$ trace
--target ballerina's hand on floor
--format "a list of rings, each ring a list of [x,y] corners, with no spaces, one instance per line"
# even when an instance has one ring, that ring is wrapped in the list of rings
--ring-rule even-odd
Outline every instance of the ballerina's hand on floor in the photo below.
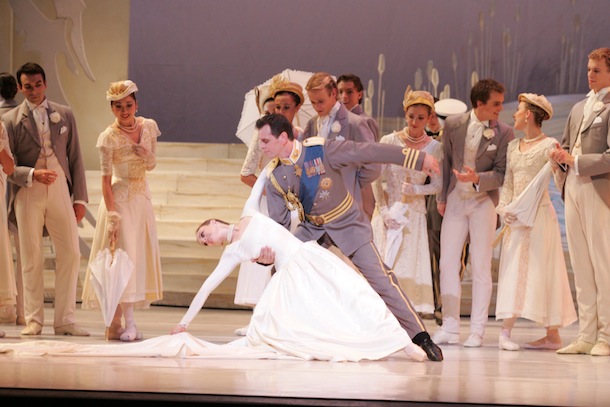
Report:
[[[174,327],[171,332],[172,335],[180,333],[185,332],[187,331],[187,327],[185,325],[181,325],[179,324]]]

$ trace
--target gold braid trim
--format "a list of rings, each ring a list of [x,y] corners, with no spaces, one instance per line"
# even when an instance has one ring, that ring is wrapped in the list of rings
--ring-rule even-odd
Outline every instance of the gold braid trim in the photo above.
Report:
[[[273,173],[273,170],[276,168],[280,161],[278,158],[275,158],[268,168],[268,177],[272,184],[276,189],[280,193],[284,199],[286,206],[290,211],[297,210],[298,212],[299,219],[301,222],[305,220],[305,215],[304,210],[302,204],[296,195],[289,188],[287,193],[283,190]]]

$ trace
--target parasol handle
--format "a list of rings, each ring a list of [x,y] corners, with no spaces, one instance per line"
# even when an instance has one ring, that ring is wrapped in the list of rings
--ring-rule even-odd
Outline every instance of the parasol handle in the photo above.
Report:
[[[109,246],[112,256],[113,258],[115,253],[116,247],[116,239],[110,239],[110,243]]]
[[[408,204],[412,202],[414,198],[412,196],[406,195],[403,194],[401,198],[401,203],[406,204]],[[405,182],[409,183],[411,182],[411,178],[408,174],[405,178]]]
[[[505,223],[502,228],[496,237],[492,245],[492,247],[495,247],[501,242],[502,238],[506,231],[508,227],[507,223],[506,225]]]

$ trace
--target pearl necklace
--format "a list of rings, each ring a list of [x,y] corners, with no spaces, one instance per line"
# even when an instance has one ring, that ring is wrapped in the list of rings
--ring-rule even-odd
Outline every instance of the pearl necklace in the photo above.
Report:
[[[404,128],[403,131],[404,134],[406,139],[407,140],[414,144],[420,143],[420,142],[424,141],[427,135],[426,134],[424,130],[423,135],[417,138],[413,138],[407,130],[408,129]]]
[[[526,143],[532,143],[539,140],[544,137],[544,133],[540,133],[539,135],[535,137],[530,139],[525,138],[522,138],[522,141]]]
[[[227,243],[230,244],[232,240],[234,231],[236,226],[235,224],[231,224],[227,233]]]
[[[134,119],[134,124],[130,126],[124,126],[119,123],[118,119],[117,118],[116,123],[117,127],[123,131],[129,133],[135,132],[138,129],[139,125],[138,120],[136,119]]]

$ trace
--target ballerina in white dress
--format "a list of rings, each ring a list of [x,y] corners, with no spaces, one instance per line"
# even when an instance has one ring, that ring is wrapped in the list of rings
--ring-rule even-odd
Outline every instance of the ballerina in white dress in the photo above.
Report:
[[[171,333],[183,333],[202,307],[209,294],[229,275],[237,264],[257,257],[263,247],[268,247],[275,251],[275,263],[276,271],[255,308],[243,343],[246,347],[268,349],[278,353],[308,359],[339,361],[358,361],[364,359],[376,360],[403,350],[413,359],[420,361],[426,358],[425,352],[413,343],[383,301],[364,278],[333,253],[314,242],[302,242],[285,228],[259,212],[258,205],[266,177],[264,170],[253,188],[252,193],[244,209],[240,222],[236,225],[230,225],[218,220],[208,220],[197,229],[197,241],[204,245],[220,245],[228,243],[216,268],[203,284],[180,323]]]

